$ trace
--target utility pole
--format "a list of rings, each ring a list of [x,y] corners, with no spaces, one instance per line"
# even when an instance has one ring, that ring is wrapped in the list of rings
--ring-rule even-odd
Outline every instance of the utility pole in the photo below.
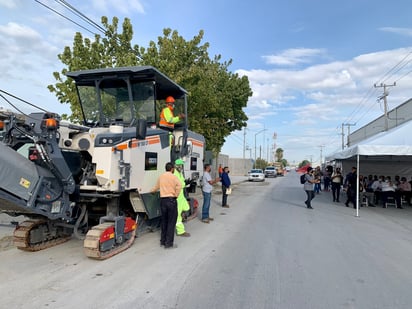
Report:
[[[323,145],[318,146],[320,147],[320,166],[322,166],[322,156],[323,148],[326,146]]]
[[[246,153],[246,141],[245,143],[246,137],[246,127],[244,127],[243,140],[243,159],[244,171],[245,175],[247,173],[246,168],[245,151]]]
[[[257,152],[256,151],[256,139],[257,135],[261,133],[262,132],[266,131],[268,129],[263,129],[259,131],[260,132],[255,133],[255,158],[254,167],[256,167]]]
[[[246,127],[244,128],[243,139],[243,160],[245,160],[246,143],[245,141],[246,139]]]
[[[310,160],[310,166],[312,166],[312,165],[313,156],[312,155],[308,155],[308,156]]]
[[[273,141],[272,159],[272,162],[275,162],[276,160],[276,149],[277,143],[276,145],[277,134],[278,133],[274,132],[272,137]]]
[[[344,148],[344,126],[347,126],[348,133],[347,134],[347,145],[349,148],[350,144],[349,138],[350,132],[350,126],[355,126],[356,124],[357,123],[353,124],[347,123],[342,123],[342,151]]]
[[[375,88],[379,88],[383,87],[384,88],[383,95],[379,97],[379,100],[383,99],[384,101],[384,115],[385,125],[384,127],[386,132],[388,129],[388,115],[387,98],[388,94],[387,87],[391,87],[396,86],[396,82],[392,83],[394,84],[388,85],[381,83],[378,87],[375,83],[374,86]]]

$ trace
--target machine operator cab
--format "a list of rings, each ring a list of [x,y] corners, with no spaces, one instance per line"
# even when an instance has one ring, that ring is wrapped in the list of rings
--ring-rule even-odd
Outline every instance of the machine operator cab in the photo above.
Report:
[[[89,127],[109,127],[124,133],[127,128],[136,128],[135,132],[137,139],[144,139],[162,129],[159,125],[161,111],[166,105],[166,99],[172,96],[174,100],[174,115],[182,114],[187,115],[187,91],[175,83],[152,66],[139,66],[137,67],[109,68],[68,72],[67,76],[75,79],[83,118],[83,125]],[[187,155],[190,147],[187,147],[187,121],[184,116],[179,122],[175,123],[173,132],[174,136],[171,159]]]

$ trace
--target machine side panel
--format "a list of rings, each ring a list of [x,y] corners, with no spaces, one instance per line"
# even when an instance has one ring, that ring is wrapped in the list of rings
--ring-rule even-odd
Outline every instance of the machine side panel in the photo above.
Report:
[[[31,194],[35,187],[39,178],[39,176],[35,164],[24,157],[9,147],[1,143],[0,144],[0,151],[1,155],[0,166],[0,188],[5,191],[10,193],[26,201],[31,198]]]
[[[151,219],[162,216],[161,215],[160,205],[160,201],[159,194],[154,194],[146,193],[148,194],[143,194],[141,195],[142,197],[148,218]]]

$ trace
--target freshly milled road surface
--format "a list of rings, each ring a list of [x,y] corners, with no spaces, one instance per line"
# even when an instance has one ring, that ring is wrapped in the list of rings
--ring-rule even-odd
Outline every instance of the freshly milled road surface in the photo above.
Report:
[[[175,238],[179,248],[165,250],[159,246],[159,232],[140,235],[130,249],[106,261],[96,261],[86,258],[82,252],[82,241],[75,240],[44,251],[30,253],[3,246],[0,252],[0,308],[174,308],[178,309],[209,308],[295,308],[300,309],[361,308],[412,308],[412,207],[403,210],[392,208],[360,208],[360,217],[355,217],[355,209],[331,202],[330,192],[322,192],[312,201],[313,210],[306,209],[303,202],[305,195],[296,173],[292,172],[284,177],[268,179],[263,183],[241,183],[234,186],[233,194],[229,198],[230,209],[219,208],[220,195],[217,189],[213,194],[211,214],[216,220],[207,225],[195,219],[187,223],[187,231],[193,235],[189,238]],[[0,232],[8,234],[3,226]]]

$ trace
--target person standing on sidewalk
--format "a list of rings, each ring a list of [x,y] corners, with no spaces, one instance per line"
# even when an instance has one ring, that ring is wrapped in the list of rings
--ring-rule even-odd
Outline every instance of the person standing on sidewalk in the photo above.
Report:
[[[345,179],[344,186],[345,189],[347,194],[347,199],[344,206],[349,207],[350,201],[353,205],[353,208],[356,208],[356,200],[357,180],[357,169],[356,167],[352,167],[351,172],[347,174]]]
[[[306,192],[307,196],[305,203],[308,209],[314,209],[311,205],[311,200],[315,197],[314,188],[314,184],[320,182],[320,180],[315,178],[313,168],[309,166],[305,175],[304,191]]]
[[[332,174],[331,178],[332,186],[332,190],[333,202],[340,202],[339,200],[340,196],[341,186],[343,182],[343,177],[341,171],[341,170],[338,166]]]
[[[223,171],[221,176],[222,188],[222,207],[227,208],[229,208],[229,206],[227,203],[227,199],[228,195],[227,193],[227,189],[229,189],[231,185],[231,181],[229,175],[229,169],[227,166],[223,168]]]
[[[203,223],[209,223],[214,220],[214,219],[210,217],[209,212],[210,207],[213,184],[217,183],[221,179],[219,177],[213,180],[212,179],[210,174],[211,168],[210,164],[205,164],[204,168],[204,172],[202,184],[203,203],[202,212],[202,219],[201,219]]]
[[[152,188],[151,192],[154,193],[160,189],[160,193],[161,221],[161,234],[160,245],[165,247],[165,249],[177,247],[173,245],[174,239],[175,229],[177,217],[177,198],[182,188],[182,185],[180,181],[174,174],[174,167],[173,163],[169,162],[165,165],[166,172],[161,175],[158,179],[156,185]]]
[[[322,170],[321,172],[320,166],[318,166],[313,170],[313,174],[315,178],[315,180],[319,180],[319,181],[314,183],[314,191],[316,194],[320,194],[321,190],[321,181],[320,181],[323,175]]]
[[[220,177],[222,177],[223,169],[221,164],[219,164],[218,171],[219,178]]]

